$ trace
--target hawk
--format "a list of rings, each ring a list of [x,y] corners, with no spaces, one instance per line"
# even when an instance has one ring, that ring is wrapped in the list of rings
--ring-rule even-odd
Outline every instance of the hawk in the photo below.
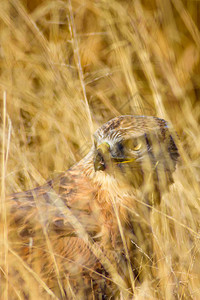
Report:
[[[128,299],[132,297],[135,279],[138,275],[135,257],[134,241],[140,242],[140,237],[137,241],[137,229],[134,222],[137,218],[138,200],[146,205],[148,213],[152,205],[159,205],[162,195],[173,181],[173,174],[179,156],[173,133],[166,121],[157,117],[124,115],[112,119],[99,128],[94,135],[94,143],[90,151],[82,160],[54,179],[47,182],[43,185],[27,191],[14,194],[7,198],[8,213],[8,260],[13,267],[8,269],[11,282],[8,288],[12,299],[17,298],[15,290],[20,288],[20,295],[22,299],[35,299],[28,285],[27,277],[32,279],[39,288],[38,293],[43,299],[75,299],[115,299],[122,294]]]

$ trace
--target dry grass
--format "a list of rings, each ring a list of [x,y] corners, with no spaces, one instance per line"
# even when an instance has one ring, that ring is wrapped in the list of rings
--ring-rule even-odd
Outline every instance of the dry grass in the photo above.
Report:
[[[153,115],[166,119],[172,123],[180,138],[182,162],[175,174],[175,183],[164,197],[159,209],[152,209],[151,214],[153,253],[154,266],[150,268],[140,263],[146,274],[142,283],[135,288],[135,299],[200,299],[200,268],[199,237],[200,195],[199,191],[200,169],[200,108],[199,99],[200,95],[199,54],[200,44],[199,21],[200,2],[188,0],[127,1],[57,0],[0,0],[0,111],[1,125],[0,129],[1,167],[1,254],[0,269],[7,280],[1,300],[6,300],[9,283],[9,271],[12,267],[12,261],[8,261],[7,232],[5,208],[5,194],[30,188],[43,183],[51,174],[65,170],[85,155],[92,144],[92,132],[103,123],[113,117],[120,114]],[[43,284],[30,269],[19,262],[20,272],[25,272],[29,286],[33,288],[33,299],[38,299],[37,284]],[[17,286],[13,286],[19,299],[23,299]],[[142,244],[143,250],[148,246],[148,238]],[[51,294],[49,288],[45,286],[46,296]]]

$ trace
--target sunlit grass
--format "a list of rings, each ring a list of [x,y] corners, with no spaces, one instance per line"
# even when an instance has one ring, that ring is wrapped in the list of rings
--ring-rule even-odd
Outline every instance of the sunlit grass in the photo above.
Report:
[[[1,185],[1,214],[0,263],[2,283],[0,290],[0,300],[9,299],[8,290],[12,290],[17,299],[25,299],[21,289],[32,294],[32,299],[46,299],[54,297],[53,293],[34,270],[20,261],[21,258],[8,247],[6,233],[10,229],[6,227],[5,194],[28,189],[44,183],[46,179],[68,168],[83,157],[90,149],[94,130],[113,117],[123,114],[152,115],[163,118],[170,122],[179,135],[181,160],[174,176],[175,183],[170,187],[169,193],[165,194],[159,207],[148,209],[138,198],[137,209],[133,214],[134,222],[142,223],[138,231],[138,261],[142,280],[140,284],[131,282],[135,290],[135,299],[200,299],[199,217],[200,213],[200,195],[199,191],[200,169],[200,124],[199,86],[200,88],[199,61],[200,35],[198,30],[200,2],[187,0],[127,1],[73,1],[36,1],[0,0],[0,109]],[[23,279],[23,286],[16,279],[11,269],[16,262],[19,274]],[[153,230],[146,239],[145,230],[147,225]],[[37,289],[38,283],[43,291],[43,297]],[[53,261],[54,255],[49,244],[49,251]],[[146,208],[150,214],[146,220]],[[147,252],[152,246],[152,253]],[[59,264],[57,274],[59,278]]]

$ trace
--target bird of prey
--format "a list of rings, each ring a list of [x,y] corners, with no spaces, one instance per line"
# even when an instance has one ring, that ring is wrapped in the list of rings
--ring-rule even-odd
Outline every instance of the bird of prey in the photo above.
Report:
[[[159,206],[163,194],[173,182],[173,175],[179,155],[172,130],[165,120],[149,116],[143,116],[123,115],[110,120],[98,129],[94,134],[94,144],[89,152],[82,160],[54,179],[34,189],[14,194],[7,198],[8,254],[8,262],[13,267],[9,269],[8,293],[13,296],[8,299],[18,299],[19,294],[22,299],[35,299],[40,295],[42,299],[119,299],[121,294],[125,295],[125,299],[132,299],[136,269],[134,258],[134,241],[137,237],[137,232],[134,228],[135,213],[138,209],[138,199],[149,207],[154,205]],[[28,279],[32,280],[39,291],[35,292],[28,286]]]

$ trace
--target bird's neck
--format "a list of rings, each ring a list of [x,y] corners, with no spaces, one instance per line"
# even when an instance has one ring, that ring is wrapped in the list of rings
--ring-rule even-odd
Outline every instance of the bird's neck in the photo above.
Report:
[[[99,171],[95,172],[94,168],[93,159],[93,151],[91,150],[77,165],[78,169],[82,171],[82,175],[87,177],[91,183],[91,184],[96,192],[96,198],[97,202],[101,203],[101,205],[105,205],[108,209],[109,206],[112,211],[118,208],[118,212],[123,213],[124,217],[127,214],[123,212],[128,209],[127,207],[131,208],[131,204],[134,198],[135,190],[132,188],[121,186],[117,179],[113,176],[110,175],[103,171]]]

